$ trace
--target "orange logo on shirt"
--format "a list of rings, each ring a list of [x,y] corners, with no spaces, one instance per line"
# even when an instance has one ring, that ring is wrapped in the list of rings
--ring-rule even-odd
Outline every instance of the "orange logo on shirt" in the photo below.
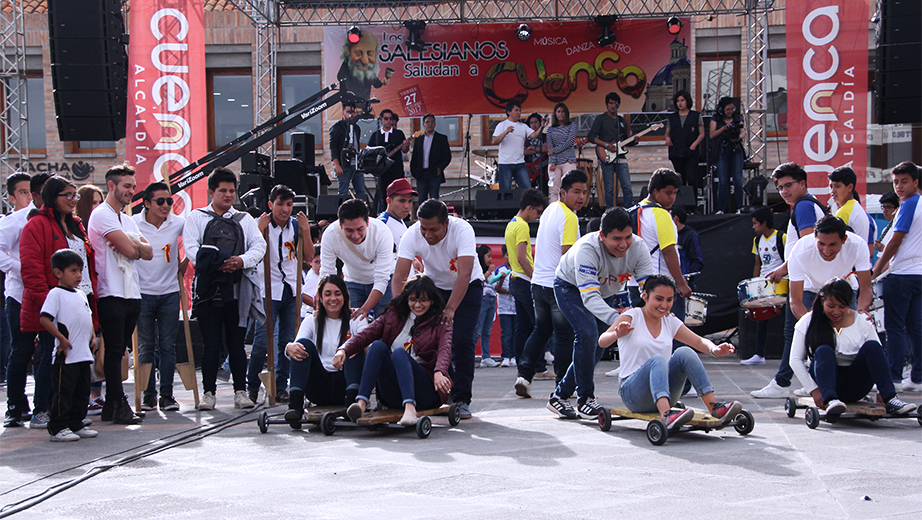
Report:
[[[411,338],[410,340],[404,343],[403,347],[405,351],[410,352],[411,352],[413,341]]]
[[[171,248],[171,244],[169,243],[164,246],[163,246],[162,250],[164,251],[165,256],[165,260],[168,264],[170,262],[170,258],[171,258],[170,254]]]
[[[296,244],[292,241],[286,241],[284,244],[288,251],[287,256],[289,261],[295,259],[296,249]]]
[[[450,272],[451,271],[458,272],[457,266],[457,262],[458,258],[456,257],[452,259],[451,259],[449,263]]]

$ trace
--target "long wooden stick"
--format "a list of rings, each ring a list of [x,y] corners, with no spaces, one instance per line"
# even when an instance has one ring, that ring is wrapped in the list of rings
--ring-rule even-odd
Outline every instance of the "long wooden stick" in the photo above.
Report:
[[[176,367],[185,388],[193,391],[195,407],[199,406],[199,394],[197,384],[197,378],[195,370],[194,353],[188,312],[187,308],[185,288],[183,282],[183,276],[179,274],[180,292],[180,303],[183,319],[183,324],[188,360],[187,364],[177,364]]]
[[[296,248],[297,268],[296,291],[296,295],[295,295],[297,303],[296,308],[296,322],[295,333],[297,336],[297,332],[300,328],[301,320],[301,309],[303,304],[302,295],[303,261],[303,254],[304,240],[303,233],[299,233],[299,239]]]
[[[152,363],[145,363],[143,367],[139,361],[139,342],[137,325],[132,334],[132,355],[134,376],[135,410],[139,413],[142,403],[142,397],[143,391],[147,389],[152,368]],[[126,207],[126,213],[130,219],[132,212],[131,204]]]
[[[268,401],[270,405],[275,405],[276,391],[274,332],[273,308],[271,285],[271,249],[269,246],[268,228],[262,232],[267,245],[263,263],[264,263],[265,298],[266,320],[265,326],[268,373],[268,382],[263,378],[263,382],[266,387],[268,396]]]

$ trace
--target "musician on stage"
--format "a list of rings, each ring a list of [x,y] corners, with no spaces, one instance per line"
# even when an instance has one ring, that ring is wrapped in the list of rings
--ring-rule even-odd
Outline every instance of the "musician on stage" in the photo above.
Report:
[[[614,184],[614,175],[617,171],[618,181],[621,185],[624,207],[628,208],[634,205],[629,168],[624,154],[616,155],[615,159],[609,163],[603,156],[603,151],[618,153],[618,142],[630,137],[630,129],[623,117],[618,114],[621,101],[620,95],[615,92],[611,92],[605,97],[606,111],[595,118],[587,137],[588,141],[596,144],[601,168],[604,187],[604,195],[606,206],[611,207],[615,205]]]
[[[546,143],[547,137],[546,133],[540,132],[527,140],[524,151],[526,164],[528,170],[529,178],[535,178],[534,185],[540,189],[543,193],[547,194],[547,185],[548,147]],[[532,131],[539,131],[543,130],[542,121],[542,116],[536,112],[528,116],[527,120],[527,124]]]
[[[723,214],[729,193],[729,184],[732,176],[737,209],[739,214],[744,203],[742,174],[745,152],[741,141],[742,117],[735,113],[737,107],[732,97],[724,97],[719,100],[717,111],[711,119],[709,124],[711,140],[715,141],[715,149],[717,150],[716,163],[718,178],[717,214]]]
[[[554,112],[551,117],[551,126],[547,129],[546,140],[547,152],[549,156],[549,170],[548,195],[551,203],[558,202],[561,180],[568,172],[577,168],[575,149],[575,140],[577,132],[577,124],[571,121],[568,106],[562,102],[554,106]]]
[[[427,114],[423,116],[424,133],[415,139],[410,164],[410,170],[413,177],[417,179],[417,190],[419,194],[419,203],[421,204],[429,198],[439,199],[440,184],[445,182],[444,170],[451,161],[451,151],[446,135],[435,131],[436,123],[434,114]]]
[[[691,94],[685,90],[681,90],[674,96],[673,100],[677,110],[669,114],[665,134],[665,138],[668,149],[668,154],[676,172],[682,177],[684,185],[690,185],[697,189],[698,185],[697,173],[699,158],[698,148],[704,137],[704,129],[703,120],[700,112],[692,110],[693,102]]]
[[[531,187],[525,156],[525,146],[529,139],[536,138],[541,133],[543,126],[534,131],[519,120],[523,109],[518,101],[509,101],[505,108],[507,119],[499,123],[494,130],[492,144],[499,146],[499,152],[497,176],[500,189],[504,190],[511,189],[513,177],[519,189],[526,189]]]
[[[338,196],[348,195],[349,185],[353,185],[355,196],[362,198],[366,197],[366,191],[363,172],[357,170],[356,155],[359,149],[359,140],[362,132],[353,118],[358,113],[355,102],[351,100],[343,100],[342,105],[343,118],[330,128],[330,144],[331,156],[338,185]],[[343,155],[344,149],[347,153],[345,158]]]
[[[376,214],[383,212],[387,207],[385,192],[387,188],[393,181],[404,177],[403,160],[404,154],[408,153],[410,142],[402,131],[396,127],[399,118],[391,109],[385,109],[380,112],[379,117],[382,126],[370,136],[368,143],[369,147],[383,146],[390,158],[394,161],[392,165],[376,179],[375,203],[371,206]]]

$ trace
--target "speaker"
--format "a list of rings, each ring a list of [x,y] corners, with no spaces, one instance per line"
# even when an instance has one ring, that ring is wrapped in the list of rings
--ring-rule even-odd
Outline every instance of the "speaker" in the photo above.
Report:
[[[697,204],[694,187],[690,186],[680,186],[677,192],[674,206],[678,205],[688,209],[692,209],[696,208]],[[640,201],[647,197],[648,193],[648,187],[643,185],[640,195]]]
[[[315,166],[315,138],[313,134],[302,132],[293,132],[291,135],[291,158],[301,160],[304,165],[308,167]]]
[[[62,141],[116,141],[125,137],[128,75],[128,60],[125,45],[125,25],[119,0],[48,0],[49,45],[54,99],[59,136]]]
[[[289,187],[298,195],[307,195],[306,172],[305,166],[301,161],[296,159],[290,160],[278,160],[274,162],[274,170],[275,184],[282,184]]]
[[[338,209],[342,202],[351,198],[349,195],[320,195],[318,198],[316,213],[316,218],[319,219],[335,220],[337,217]]]
[[[495,220],[503,220],[510,219],[515,216],[519,209],[519,202],[524,191],[521,189],[499,190],[489,190],[486,189],[477,191],[475,198],[475,214],[478,219]]]
[[[241,172],[243,173],[263,175],[267,176],[271,174],[270,167],[270,161],[269,156],[255,151],[251,151],[241,157]]]
[[[272,177],[255,174],[241,174],[238,187],[238,196],[245,207],[255,207],[264,212],[268,212],[268,200],[269,194],[275,183]]]
[[[919,29],[922,24],[922,4],[917,0],[882,0],[880,21],[877,28],[877,46],[875,58],[876,71],[875,86],[878,122],[882,124],[913,123],[922,122],[922,100],[918,93],[918,86],[922,81],[922,36]]]

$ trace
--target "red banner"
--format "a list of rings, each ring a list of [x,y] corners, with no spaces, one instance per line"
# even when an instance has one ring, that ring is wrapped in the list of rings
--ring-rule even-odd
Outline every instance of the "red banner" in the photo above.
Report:
[[[786,8],[787,36],[788,130],[789,159],[803,166],[808,173],[808,186],[811,193],[825,199],[828,194],[828,173],[838,166],[851,166],[858,175],[857,191],[864,197],[866,193],[867,154],[868,32],[868,0],[803,0],[788,3]]]
[[[170,175],[207,153],[207,129],[203,0],[149,0],[132,4],[130,18],[129,75],[126,158],[137,170],[136,177],[139,189],[157,180],[169,179]],[[176,194],[173,209],[175,213],[184,215],[193,209],[208,204],[205,183],[199,183]]]
[[[675,89],[691,90],[691,66],[687,55],[691,29],[690,21],[685,18],[679,35],[669,34],[665,20],[620,20],[612,28],[616,36],[615,42],[601,48],[596,41],[602,29],[594,22],[530,23],[531,37],[521,42],[516,36],[517,24],[508,23],[439,25],[429,24],[421,36],[426,45],[423,51],[412,50],[407,46],[408,32],[405,28],[363,27],[361,40],[354,45],[347,42],[347,27],[326,27],[324,31],[324,64],[325,84],[337,83],[361,97],[375,97],[381,101],[377,109],[389,108],[404,116],[421,116],[427,111],[437,115],[480,114],[501,114],[506,103],[513,99],[521,102],[525,111],[551,112],[556,103],[565,102],[573,114],[605,111],[604,97],[610,92],[618,92],[622,99],[621,112],[668,111]]]

